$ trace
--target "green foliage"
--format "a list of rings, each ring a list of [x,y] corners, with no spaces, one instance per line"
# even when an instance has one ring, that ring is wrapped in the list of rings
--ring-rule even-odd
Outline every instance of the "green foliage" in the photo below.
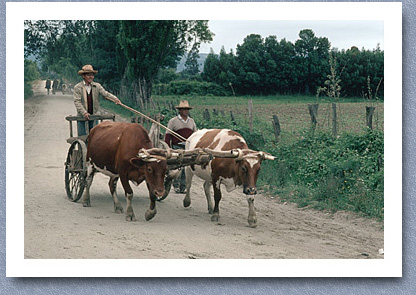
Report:
[[[71,69],[79,69],[85,64],[92,64],[99,72],[97,80],[113,93],[119,93],[137,106],[140,99],[148,102],[153,90],[153,84],[158,78],[159,70],[176,67],[176,61],[188,51],[187,70],[189,76],[174,78],[179,79],[186,78],[192,80],[197,68],[196,61],[200,43],[212,40],[213,34],[209,30],[207,21],[166,21],[68,20],[43,20],[39,21],[25,21],[25,57],[35,55],[42,61],[40,65],[45,72],[51,70],[68,82],[73,84],[80,79]],[[218,55],[211,51],[204,64],[204,70],[201,74],[203,81],[217,84],[226,95],[238,95],[315,94],[318,87],[323,85],[329,72],[328,58],[330,43],[327,38],[315,36],[313,30],[300,30],[298,41],[293,43],[285,39],[277,40],[276,36],[263,37],[255,34],[249,35],[239,44],[235,53],[231,50],[228,54],[223,47]],[[384,95],[384,52],[377,48],[371,51],[354,47],[348,50],[331,49],[338,64],[337,71],[340,79],[341,97],[363,97],[368,90],[367,79],[373,92],[377,88],[381,99]],[[165,84],[171,81],[158,81]],[[202,93],[198,90],[193,93]]]
[[[149,101],[151,96],[153,83],[160,69],[168,67],[175,67],[177,59],[184,54],[189,46],[193,46],[193,52],[197,52],[201,42],[211,41],[213,34],[208,30],[207,21],[200,20],[172,21],[167,20],[115,21],[90,21],[70,20],[55,21],[49,20],[47,21],[25,21],[25,57],[33,54],[41,59],[45,70],[49,68],[65,79],[73,83],[78,82],[80,78],[76,76],[77,70],[86,64],[91,64],[99,71],[98,80],[109,90],[114,93],[119,92],[137,104],[137,93],[143,101]],[[72,69],[77,69],[72,73],[68,73]]]
[[[158,20],[148,21],[139,20],[135,21],[120,21],[120,30],[117,36],[117,39],[122,49],[127,61],[127,65],[126,69],[128,80],[134,82],[138,88],[142,101],[149,101],[152,91],[152,85],[154,80],[157,76],[159,69],[167,67],[174,67],[180,56],[183,56],[189,45],[193,45],[193,51],[196,55],[201,42],[212,40],[212,33],[208,30],[207,21],[163,20]]]
[[[384,169],[383,165],[384,151],[384,137],[382,132],[370,130],[360,135],[354,134],[344,134],[338,139],[334,139],[328,134],[319,134],[313,137],[307,137],[288,145],[276,146],[269,149],[272,154],[278,156],[276,160],[265,165],[266,177],[260,181],[268,183],[277,188],[283,188],[289,184],[295,188],[294,197],[286,198],[299,202],[299,193],[304,195],[301,203],[308,204],[315,208],[331,210],[352,210],[363,213],[372,217],[383,218]],[[277,176],[272,179],[268,174],[276,170]],[[299,190],[309,190],[306,198],[304,193],[298,191]],[[287,176],[278,176],[282,171]]]
[[[61,57],[56,63],[50,66],[50,70],[60,74],[60,76],[62,76],[66,78],[66,80],[73,84],[74,84],[79,80],[79,76],[77,73],[79,69],[74,66],[71,62],[70,58],[67,58]]]
[[[26,59],[24,61],[24,97],[25,99],[33,95],[32,87],[31,83],[36,80],[39,79],[40,75],[36,62]]]
[[[193,95],[204,96],[209,95],[218,96],[222,96],[226,95],[225,91],[218,84],[193,80],[175,80],[165,84],[159,84],[155,85],[156,92],[160,88],[164,95]]]
[[[199,48],[194,44],[189,52],[188,51],[187,58],[185,64],[185,68],[183,72],[187,74],[192,76],[193,75],[199,74],[199,67],[197,59],[200,57],[198,53],[199,52]]]
[[[283,39],[279,42],[275,36],[262,37],[256,34],[249,35],[244,39],[243,43],[238,45],[236,53],[231,52],[227,54],[223,48],[218,56],[212,50],[205,61],[202,77],[205,81],[216,83],[226,90],[230,91],[230,83],[232,84],[237,95],[265,95],[288,94],[315,94],[320,87],[327,80],[328,74],[333,75],[333,70],[337,71],[340,81],[338,86],[343,90],[339,93],[339,97],[363,97],[367,90],[367,76],[371,79],[371,89],[376,89],[380,83],[379,91],[380,97],[383,97],[384,53],[378,48],[372,51],[362,49],[361,51],[354,47],[349,50],[338,51],[337,49],[332,49],[333,59],[339,64],[334,67],[329,65],[330,43],[326,37],[316,37],[312,30],[300,30],[299,38],[294,44]],[[327,85],[328,89],[332,85]]]
[[[361,50],[353,46],[350,50],[334,51],[335,58],[336,58],[340,67],[339,71],[342,82],[340,84],[343,90],[341,94],[351,96],[359,96],[363,97],[367,90],[368,85],[367,82],[369,76],[371,80],[371,89],[375,89],[379,88],[379,93],[381,97],[383,97],[384,89],[383,76],[384,78],[384,51],[381,51],[379,47],[373,50],[365,50],[364,48]]]

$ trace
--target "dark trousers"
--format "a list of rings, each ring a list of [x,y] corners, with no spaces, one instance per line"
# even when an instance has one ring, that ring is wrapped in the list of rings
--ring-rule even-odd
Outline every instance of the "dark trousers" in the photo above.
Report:
[[[78,121],[77,124],[78,132],[78,136],[84,135],[88,134],[86,132],[85,124],[85,121]],[[91,120],[93,121],[88,121],[88,131],[90,131],[96,124],[97,126],[97,121],[95,120]]]
[[[175,189],[181,191],[179,192],[184,192],[186,188],[186,180],[185,171],[185,167],[182,167],[181,170],[180,176],[177,178],[173,180],[173,185]],[[180,145],[172,145],[172,148],[175,149],[184,149],[184,147]]]

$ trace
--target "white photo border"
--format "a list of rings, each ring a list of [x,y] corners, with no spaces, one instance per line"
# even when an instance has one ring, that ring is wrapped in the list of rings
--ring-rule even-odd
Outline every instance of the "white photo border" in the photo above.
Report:
[[[117,2],[52,2],[7,2],[6,7],[6,68],[6,110],[7,114],[6,137],[6,172],[7,176],[6,182],[6,277],[246,277],[248,268],[252,277],[402,277],[402,133],[397,131],[402,129],[402,3],[364,2],[319,3],[273,2],[211,2]],[[138,260],[113,259],[109,260],[51,259],[24,259],[24,192],[21,178],[11,175],[20,175],[24,167],[24,122],[15,118],[24,118],[23,89],[21,83],[24,79],[23,48],[23,20],[46,19],[78,19],[90,19],[92,8],[99,19],[165,19],[260,20],[375,20],[384,22],[385,84],[385,232],[384,259],[367,260],[337,259],[262,260],[258,259],[248,260],[229,259],[207,260],[146,259],[140,261],[141,267],[137,267]]]

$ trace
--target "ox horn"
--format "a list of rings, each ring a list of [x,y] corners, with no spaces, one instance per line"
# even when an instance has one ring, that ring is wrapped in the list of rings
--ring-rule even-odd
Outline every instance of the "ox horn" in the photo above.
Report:
[[[271,154],[260,151],[259,154],[260,158],[263,160],[273,160],[277,157],[272,156]]]
[[[250,153],[243,156],[242,158],[249,158],[258,157],[262,160],[273,160],[277,157],[275,157],[268,153],[261,151],[258,152],[254,151],[250,151]]]
[[[145,162],[154,162],[162,160],[166,160],[166,157],[154,155],[151,155],[146,149],[142,148],[143,149],[140,149],[138,154],[137,157]]]

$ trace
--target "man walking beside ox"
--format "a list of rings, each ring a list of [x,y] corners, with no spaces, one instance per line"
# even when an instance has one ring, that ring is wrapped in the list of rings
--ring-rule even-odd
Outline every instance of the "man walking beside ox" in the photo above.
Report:
[[[192,107],[190,107],[188,101],[184,100],[177,106],[175,107],[179,110],[179,115],[169,120],[167,128],[177,133],[183,137],[187,139],[191,134],[197,130],[196,124],[193,119],[189,116],[189,112]],[[165,141],[169,146],[174,149],[184,149],[186,143],[175,137],[167,130],[165,137]],[[176,193],[185,193],[186,183],[185,175],[185,171],[186,170],[182,169],[181,174],[178,181],[177,179],[173,181],[173,185]]]

